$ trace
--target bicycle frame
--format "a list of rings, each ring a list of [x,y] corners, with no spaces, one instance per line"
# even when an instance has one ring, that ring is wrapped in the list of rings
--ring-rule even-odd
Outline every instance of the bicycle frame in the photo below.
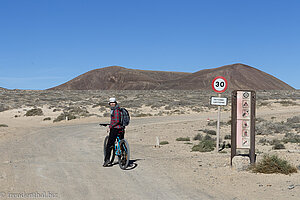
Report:
[[[120,141],[121,141],[118,135],[117,137],[117,142],[115,144],[115,155],[117,156],[121,156]],[[124,147],[125,151],[127,151],[126,147],[125,149]]]

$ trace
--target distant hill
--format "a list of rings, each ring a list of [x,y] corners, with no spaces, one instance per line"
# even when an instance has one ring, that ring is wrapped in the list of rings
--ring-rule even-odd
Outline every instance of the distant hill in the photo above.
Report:
[[[255,68],[242,64],[238,63],[217,68],[201,70],[194,73],[155,71],[128,69],[123,67],[115,66],[107,67],[90,71],[75,78],[63,84],[53,88],[49,88],[52,90],[149,90],[153,89],[162,90],[167,90],[171,89],[180,90],[211,90],[211,83],[214,77],[219,76],[223,76],[228,80],[229,90],[241,89],[264,90],[293,90],[294,88],[273,76]]]
[[[0,91],[3,90],[8,90],[5,88],[0,87]]]
[[[201,70],[197,72],[191,74],[185,77],[175,80],[166,81],[161,87],[161,89],[166,89],[170,88],[175,89],[197,89],[210,90],[212,80],[217,76],[223,76],[227,79],[228,83],[228,89],[231,90],[243,89],[260,90],[293,90],[294,88],[282,81],[269,74],[255,68],[239,63],[237,64],[228,65],[217,68]]]
[[[174,72],[152,71],[129,69],[123,67],[115,66],[110,66],[112,67],[107,67],[90,71],[77,77],[73,79],[68,82],[58,86],[50,89],[59,90],[144,90],[155,89],[166,80],[171,80],[185,77],[190,73]]]

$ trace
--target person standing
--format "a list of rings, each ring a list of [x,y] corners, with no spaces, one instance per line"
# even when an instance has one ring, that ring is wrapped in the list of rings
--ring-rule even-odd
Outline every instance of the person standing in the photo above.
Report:
[[[110,124],[107,130],[108,133],[109,131],[109,137],[108,142],[106,148],[106,155],[105,155],[103,167],[107,167],[111,165],[110,160],[112,148],[114,148],[114,144],[117,138],[118,135],[121,141],[124,137],[125,132],[125,128],[121,123],[121,111],[119,106],[116,100],[116,98],[111,98],[109,99],[109,103],[111,110],[111,119]]]

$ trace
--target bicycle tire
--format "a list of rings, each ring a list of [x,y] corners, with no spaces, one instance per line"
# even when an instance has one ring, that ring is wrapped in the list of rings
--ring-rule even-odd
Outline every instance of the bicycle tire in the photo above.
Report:
[[[125,169],[128,167],[130,159],[130,150],[129,145],[126,139],[122,139],[120,142],[120,148],[121,154],[122,155],[118,156],[118,160],[120,168],[124,170]]]
[[[111,154],[110,162],[112,165],[115,158],[115,148],[113,147],[111,151],[112,151]],[[104,142],[104,159],[106,155],[106,149],[109,137],[110,136],[106,136]]]

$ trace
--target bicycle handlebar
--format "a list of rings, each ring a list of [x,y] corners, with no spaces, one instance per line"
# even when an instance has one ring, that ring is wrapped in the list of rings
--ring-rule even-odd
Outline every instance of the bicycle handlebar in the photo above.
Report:
[[[102,123],[98,125],[103,126],[105,127],[109,125],[111,124],[109,124],[103,123],[102,125]]]

